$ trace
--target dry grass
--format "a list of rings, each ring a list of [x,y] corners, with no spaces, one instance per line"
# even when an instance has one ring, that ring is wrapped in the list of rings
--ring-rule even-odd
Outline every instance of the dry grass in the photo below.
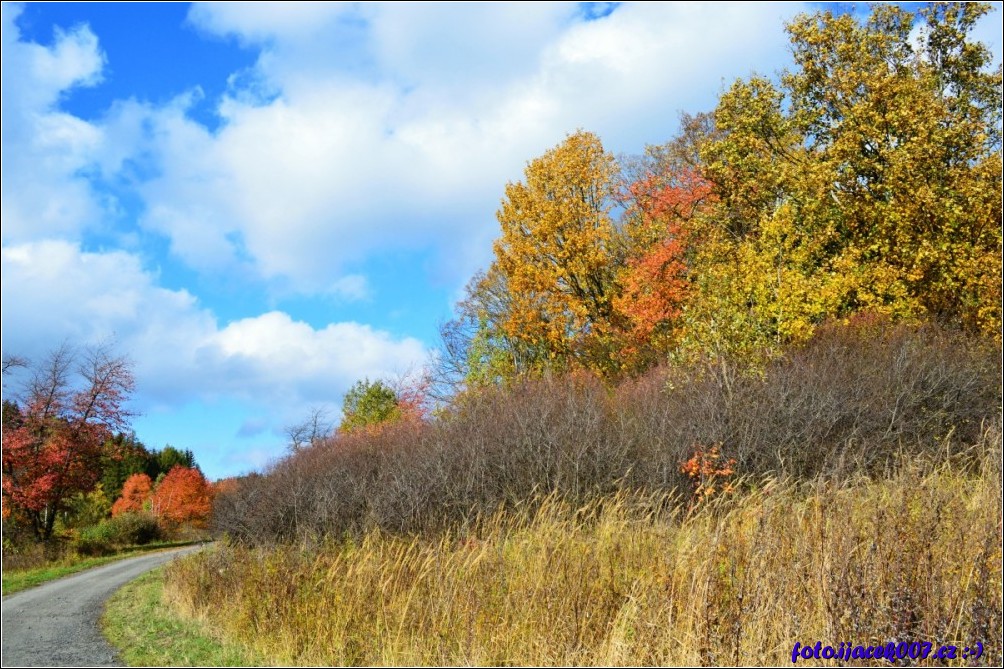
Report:
[[[877,643],[903,639],[967,645],[980,640],[986,649],[980,663],[1001,663],[1001,482],[999,448],[984,454],[978,471],[912,461],[887,478],[805,483],[770,480],[745,483],[744,492],[692,510],[668,496],[616,493],[577,507],[552,496],[520,509],[477,519],[462,531],[408,539],[374,530],[360,538],[263,548],[233,545],[197,554],[172,565],[167,572],[167,598],[182,613],[205,621],[220,634],[279,662],[306,665],[414,664],[485,665],[628,665],[789,664],[793,643]]]

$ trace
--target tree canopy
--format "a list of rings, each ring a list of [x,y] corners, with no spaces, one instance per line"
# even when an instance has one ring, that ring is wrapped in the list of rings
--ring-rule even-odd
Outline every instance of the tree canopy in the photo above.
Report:
[[[774,78],[758,75],[733,82],[710,112],[683,117],[679,135],[635,160],[615,160],[592,133],[579,130],[527,165],[522,181],[508,184],[497,216],[501,229],[491,266],[472,280],[453,320],[444,326],[440,378],[456,387],[475,387],[554,369],[585,368],[611,380],[639,372],[661,360],[682,356],[732,357],[755,364],[789,345],[806,341],[822,323],[872,313],[896,320],[928,320],[1001,338],[1001,67],[993,68],[989,49],[972,38],[972,29],[991,6],[978,3],[934,3],[915,12],[893,5],[876,5],[865,17],[828,10],[798,16],[787,25],[794,65]]]

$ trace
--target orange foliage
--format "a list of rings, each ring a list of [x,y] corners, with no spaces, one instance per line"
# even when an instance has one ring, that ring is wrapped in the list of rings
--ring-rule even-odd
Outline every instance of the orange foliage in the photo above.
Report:
[[[654,244],[644,255],[628,261],[626,269],[622,277],[622,293],[615,300],[616,309],[628,318],[636,338],[648,340],[659,325],[677,317],[680,313],[687,286],[686,267],[683,258],[684,246],[678,224],[669,223],[666,238]]]
[[[669,178],[652,175],[631,184],[628,188],[630,202],[628,215],[635,219],[634,230],[636,248],[619,275],[621,291],[614,301],[614,306],[626,325],[629,343],[625,347],[631,353],[641,346],[663,351],[669,343],[661,340],[668,336],[675,321],[681,313],[688,287],[686,258],[687,244],[685,225],[712,196],[710,183],[690,171]]]
[[[153,513],[163,522],[170,525],[178,525],[189,523],[196,527],[206,527],[210,515],[212,503],[212,488],[199,470],[175,465],[157,486],[151,498]]]
[[[680,471],[689,477],[694,487],[693,494],[693,500],[695,504],[707,499],[719,491],[723,494],[731,493],[734,487],[729,480],[735,472],[736,461],[733,457],[722,463],[719,444],[705,451],[698,446],[691,458],[681,464]]]
[[[403,381],[397,389],[397,407],[400,414],[400,419],[407,422],[418,423],[424,422],[429,417],[429,389],[430,381],[424,377]]]
[[[138,473],[132,475],[125,481],[120,498],[116,500],[111,509],[113,517],[128,512],[139,512],[143,510],[144,503],[150,498],[152,486],[152,479],[146,473]]]
[[[634,209],[650,222],[671,220],[686,221],[692,219],[702,205],[710,201],[712,197],[712,184],[692,170],[683,170],[669,175],[659,175],[651,174],[627,186],[627,199],[630,208]]]
[[[230,477],[221,479],[211,484],[212,492],[213,496],[228,493],[236,492],[240,486],[240,481],[238,477]]]

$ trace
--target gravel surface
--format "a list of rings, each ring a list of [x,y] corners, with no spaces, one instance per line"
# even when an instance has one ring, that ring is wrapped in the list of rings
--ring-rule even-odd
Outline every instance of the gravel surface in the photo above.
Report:
[[[85,667],[122,666],[115,650],[100,633],[98,624],[105,602],[113,592],[131,580],[179,555],[199,549],[198,545],[149,554],[116,562],[44,584],[3,598],[2,603],[2,634],[0,638],[0,654],[3,667],[18,666],[78,666]]]

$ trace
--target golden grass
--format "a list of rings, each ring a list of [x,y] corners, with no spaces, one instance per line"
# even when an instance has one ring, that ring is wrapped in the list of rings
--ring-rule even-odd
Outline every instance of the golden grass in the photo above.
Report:
[[[769,480],[745,486],[746,492],[690,512],[670,498],[623,493],[577,508],[550,497],[533,513],[516,510],[481,519],[465,531],[433,538],[401,538],[373,532],[360,539],[257,550],[228,545],[179,560],[167,570],[166,595],[179,612],[204,621],[226,640],[239,642],[278,662],[310,665],[417,664],[478,665],[611,665],[790,664],[794,642],[874,644],[896,640],[985,645],[982,663],[1001,662],[1001,480],[998,467],[987,464],[979,474],[913,463],[887,480],[811,485]]]

